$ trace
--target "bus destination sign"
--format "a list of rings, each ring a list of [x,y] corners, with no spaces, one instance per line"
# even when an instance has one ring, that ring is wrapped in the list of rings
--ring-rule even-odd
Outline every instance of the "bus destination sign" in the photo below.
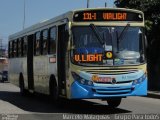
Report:
[[[75,12],[74,17],[73,15],[73,20],[77,22],[92,21],[135,21],[142,22],[143,20],[143,15],[140,13],[131,12],[127,11],[122,11],[106,10],[94,10],[92,11],[81,11]]]

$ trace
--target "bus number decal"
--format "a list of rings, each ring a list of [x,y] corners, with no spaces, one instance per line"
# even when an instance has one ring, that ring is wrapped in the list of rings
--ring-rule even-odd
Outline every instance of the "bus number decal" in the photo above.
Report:
[[[97,17],[96,13],[92,13],[86,12],[88,13],[83,13],[83,20],[96,20],[97,19],[96,15]]]

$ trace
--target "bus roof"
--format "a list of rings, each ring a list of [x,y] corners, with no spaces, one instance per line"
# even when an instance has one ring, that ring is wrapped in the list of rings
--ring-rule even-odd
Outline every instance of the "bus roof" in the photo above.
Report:
[[[79,11],[92,10],[107,10],[105,9],[110,10],[117,10],[122,11],[120,10],[125,11],[131,11],[129,12],[133,11],[131,12],[144,13],[142,11],[133,9],[123,8],[107,8],[101,7],[99,8],[91,8],[77,9],[72,11],[75,12]]]
[[[68,16],[73,13],[70,11],[68,12],[63,14],[48,20],[45,20],[44,22],[44,20],[27,28],[26,27],[23,31],[22,29],[21,31],[16,33],[9,36],[9,39],[13,39],[20,35],[22,35],[29,32],[36,30],[39,28],[41,28],[45,26],[53,23],[57,21],[61,20],[65,18],[70,18]]]
[[[25,28],[25,29],[21,31],[16,33],[9,36],[9,40],[12,39],[16,39],[18,37],[26,35],[26,33],[28,33],[32,31],[34,31],[38,29],[42,28],[47,25],[49,25],[55,22],[62,20],[66,18],[70,21],[72,21],[73,13],[76,12],[80,11],[93,10],[106,10],[106,9],[108,10],[127,11],[139,13],[143,14],[144,13],[138,10],[133,9],[119,8],[85,8],[83,9],[78,9],[70,11],[58,16],[48,20],[44,20],[27,28]]]

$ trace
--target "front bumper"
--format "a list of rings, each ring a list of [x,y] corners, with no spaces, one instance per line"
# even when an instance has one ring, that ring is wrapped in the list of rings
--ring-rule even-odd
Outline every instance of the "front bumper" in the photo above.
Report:
[[[126,85],[122,86],[124,85],[114,86],[113,84],[113,87],[107,87],[101,86],[103,87],[97,86],[93,86],[95,85],[91,86],[83,85],[79,83],[76,81],[72,84],[71,89],[71,99],[102,99],[112,97],[119,97],[136,96],[146,96],[147,94],[147,79],[145,79],[142,83],[138,84],[133,87],[132,85],[124,86]]]

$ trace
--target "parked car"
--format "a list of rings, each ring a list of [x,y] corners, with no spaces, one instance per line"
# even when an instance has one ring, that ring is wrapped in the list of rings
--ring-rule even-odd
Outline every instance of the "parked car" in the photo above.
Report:
[[[0,73],[0,78],[1,82],[8,81],[8,71],[2,71],[2,73]]]

